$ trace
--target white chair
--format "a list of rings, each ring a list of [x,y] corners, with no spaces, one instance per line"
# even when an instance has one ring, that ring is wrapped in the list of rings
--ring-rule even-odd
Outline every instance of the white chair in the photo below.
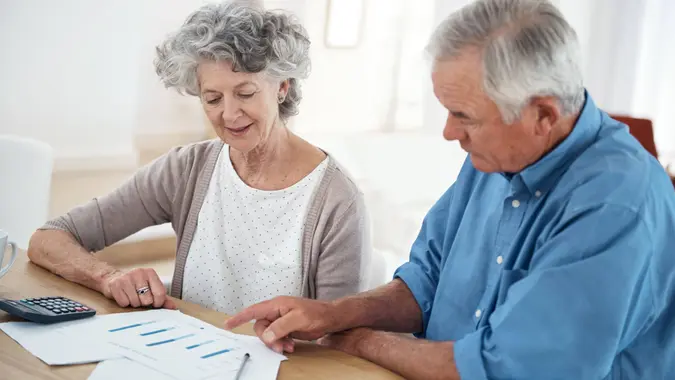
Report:
[[[9,135],[0,135],[0,229],[5,230],[13,241],[22,249],[26,249],[32,233],[46,221],[48,217],[54,156],[53,150],[48,144],[32,139]]]

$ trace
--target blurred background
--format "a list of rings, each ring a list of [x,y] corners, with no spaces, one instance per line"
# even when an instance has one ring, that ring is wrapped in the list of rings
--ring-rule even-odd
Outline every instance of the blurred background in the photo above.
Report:
[[[54,152],[48,194],[44,201],[45,217],[54,217],[83,202],[111,191],[135,171],[173,146],[213,138],[197,98],[184,97],[163,88],[153,70],[154,47],[205,0],[0,0],[0,135],[16,135],[45,142]],[[439,20],[471,0],[264,0],[265,7],[293,12],[302,20],[312,39],[312,74],[304,84],[304,99],[291,127],[303,137],[335,155],[345,165],[365,193],[372,220],[374,247],[381,255],[385,277],[401,262],[405,260],[426,211],[455,179],[466,154],[456,144],[444,141],[441,134],[446,114],[432,94],[428,62],[422,51],[429,35]],[[675,100],[675,45],[668,40],[675,32],[675,0],[557,0],[558,5],[575,28],[581,41],[585,84],[599,106],[610,113],[648,119],[653,125],[653,140],[664,167],[675,160],[675,132],[672,108]],[[102,257],[121,266],[151,265],[167,276],[173,270],[174,237],[169,225],[147,229],[102,252]],[[6,152],[0,156],[6,167],[11,159]],[[11,216],[5,211],[5,225]],[[2,187],[10,186],[0,177]],[[12,168],[22,163],[11,161]]]

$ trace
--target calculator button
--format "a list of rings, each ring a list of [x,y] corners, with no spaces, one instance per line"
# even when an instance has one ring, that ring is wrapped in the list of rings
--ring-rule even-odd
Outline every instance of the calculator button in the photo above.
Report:
[[[84,306],[81,308],[86,311],[91,309],[87,308],[89,307]]]
[[[74,309],[78,312],[84,311],[85,310],[81,307],[77,307]]]

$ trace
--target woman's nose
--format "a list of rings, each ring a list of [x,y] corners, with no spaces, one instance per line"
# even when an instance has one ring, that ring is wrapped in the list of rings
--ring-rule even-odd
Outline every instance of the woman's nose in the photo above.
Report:
[[[223,99],[222,104],[223,108],[222,113],[222,118],[226,125],[234,123],[236,119],[242,115],[242,111],[240,105],[235,100],[231,99]]]

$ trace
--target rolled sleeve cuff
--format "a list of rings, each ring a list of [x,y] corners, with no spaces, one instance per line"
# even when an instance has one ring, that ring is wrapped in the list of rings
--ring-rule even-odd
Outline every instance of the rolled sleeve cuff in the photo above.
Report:
[[[465,379],[488,380],[487,374],[485,370],[482,356],[483,336],[487,328],[484,327],[468,335],[454,343],[454,360],[461,379]]]
[[[436,284],[429,277],[429,276],[420,266],[413,262],[408,262],[399,267],[394,274],[394,278],[400,278],[407,286],[411,291],[422,312],[423,322],[423,330],[420,334],[415,334],[417,337],[424,338],[428,322],[431,312],[435,295]]]

